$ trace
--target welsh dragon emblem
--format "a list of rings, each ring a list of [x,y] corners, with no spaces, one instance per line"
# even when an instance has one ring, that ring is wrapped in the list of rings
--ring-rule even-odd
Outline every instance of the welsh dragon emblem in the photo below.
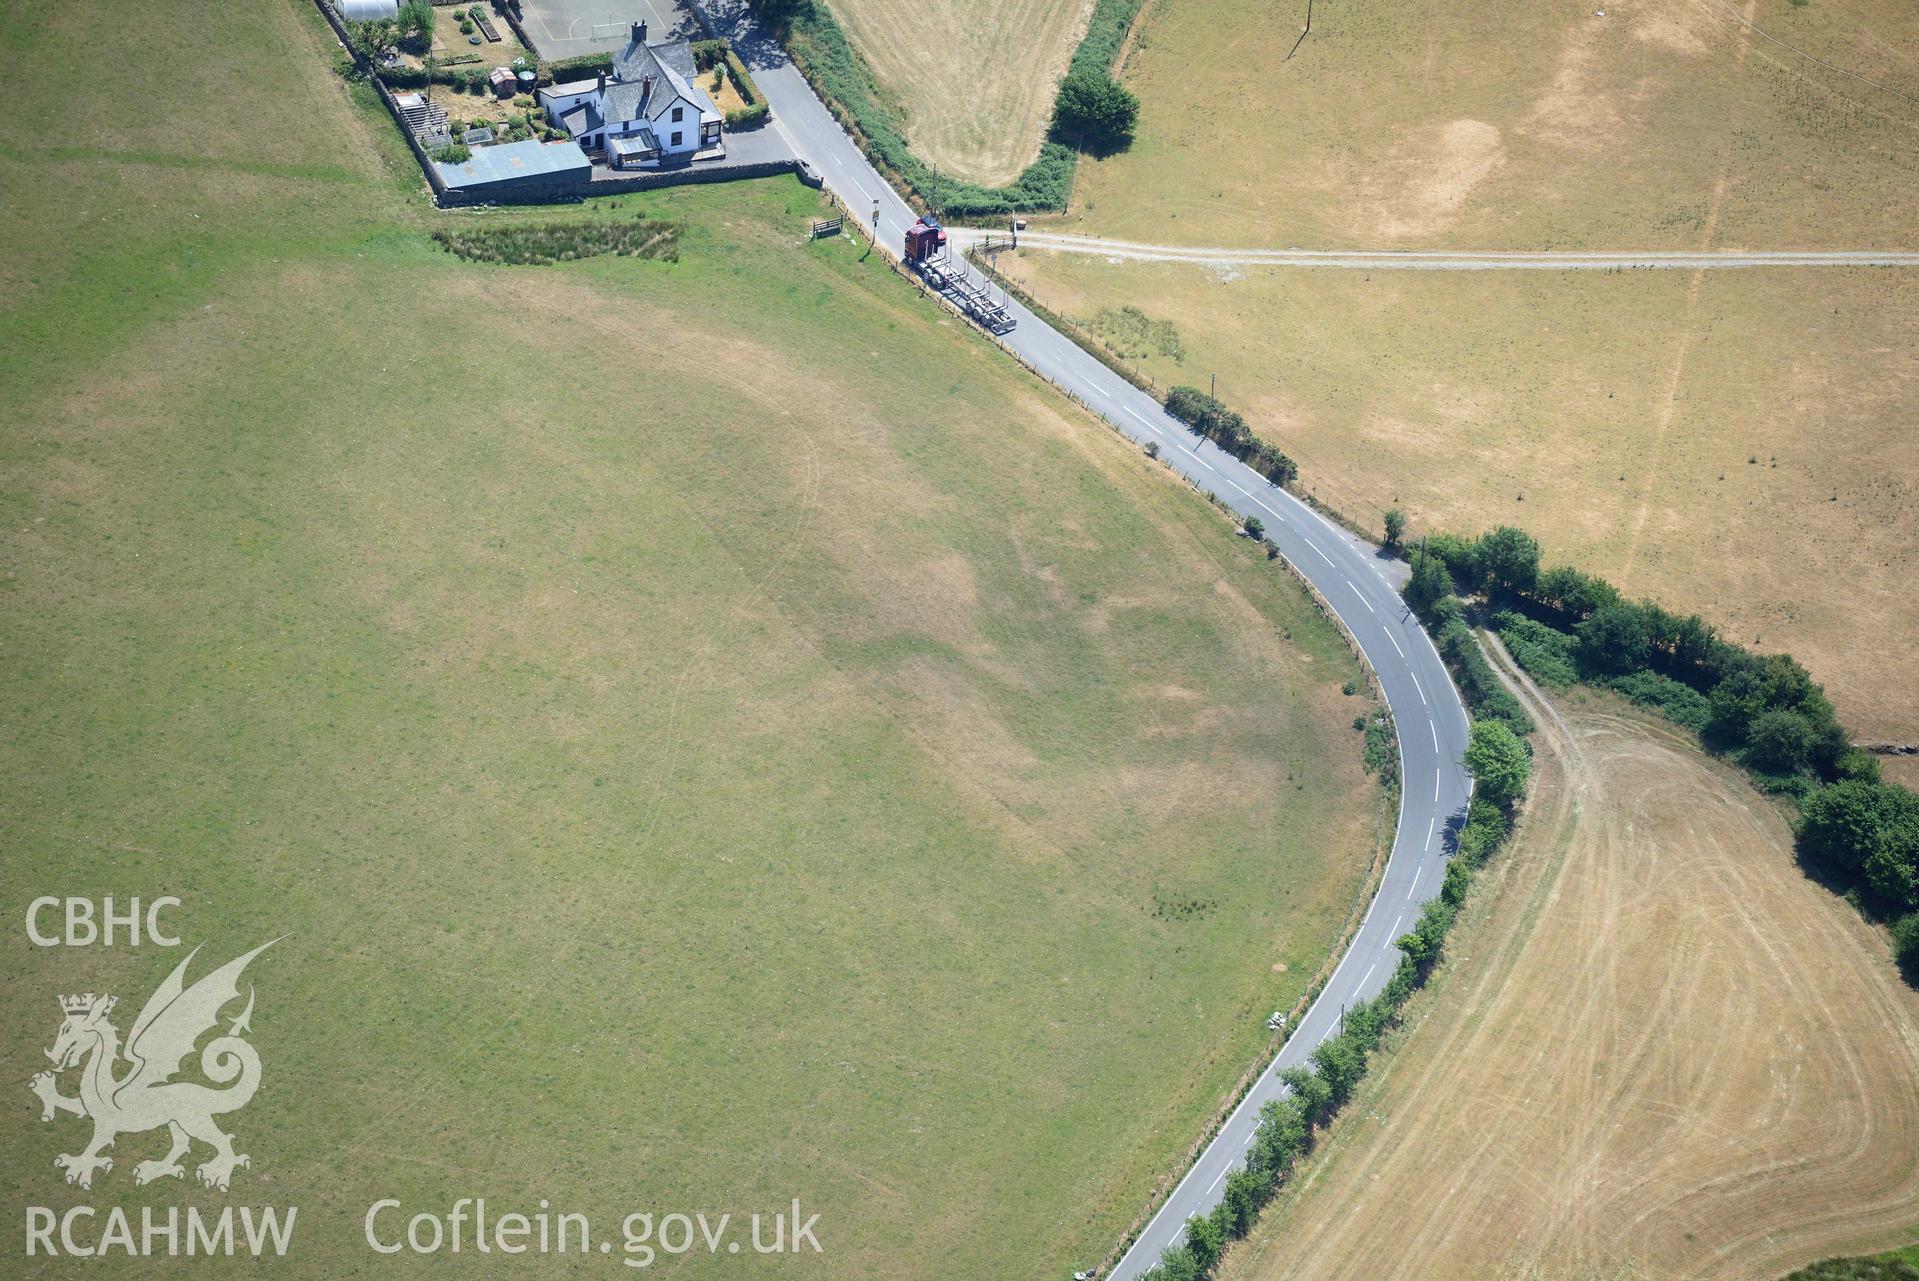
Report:
[[[136,1185],[185,1174],[181,1162],[195,1139],[215,1150],[212,1158],[196,1167],[201,1184],[226,1191],[235,1168],[251,1164],[214,1119],[245,1107],[259,1087],[261,1068],[258,1053],[242,1036],[249,1031],[254,997],[249,986],[245,1008],[200,1053],[200,1071],[220,1088],[172,1079],[205,1033],[218,1027],[221,1010],[239,997],[239,976],[272,941],[185,985],[185,975],[197,947],[171,973],[145,1003],[123,1043],[110,1017],[117,999],[90,993],[60,998],[64,1020],[48,1056],[55,1068],[32,1077],[31,1088],[42,1102],[42,1122],[63,1111],[92,1119],[94,1136],[82,1153],[55,1157],[67,1183],[90,1189],[95,1172],[111,1172],[114,1162],[103,1154],[119,1136],[167,1127],[172,1147],[162,1159],[141,1161],[133,1167]],[[58,1073],[80,1067],[77,1097],[59,1094]]]

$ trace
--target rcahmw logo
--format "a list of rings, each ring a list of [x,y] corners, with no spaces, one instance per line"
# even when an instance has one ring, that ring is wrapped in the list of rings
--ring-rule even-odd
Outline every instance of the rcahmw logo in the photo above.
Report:
[[[47,1056],[54,1066],[31,1079],[44,1122],[66,1113],[92,1121],[92,1138],[80,1152],[57,1155],[52,1162],[68,1183],[86,1190],[115,1167],[107,1152],[120,1136],[166,1129],[171,1145],[162,1157],[137,1161],[132,1170],[134,1184],[185,1178],[183,1161],[198,1142],[212,1151],[194,1170],[197,1182],[226,1192],[237,1171],[251,1165],[216,1119],[239,1111],[253,1099],[261,1080],[261,1058],[248,1040],[255,1001],[249,985],[244,1008],[220,1029],[223,1010],[240,998],[240,976],[270,941],[187,985],[186,974],[197,948],[173,970],[144,1004],[123,1041],[113,1020],[116,998],[92,993],[60,997],[62,1023]],[[122,1252],[132,1256],[285,1252],[298,1209],[239,1207],[237,1237],[234,1206],[212,1215],[190,1205],[186,1210],[143,1208],[138,1231],[123,1209],[78,1205],[59,1213],[48,1207],[27,1207],[27,1254],[86,1256]],[[175,1079],[206,1033],[217,1032],[198,1053],[199,1072],[212,1084]],[[75,1095],[61,1093],[60,1074],[78,1069]]]

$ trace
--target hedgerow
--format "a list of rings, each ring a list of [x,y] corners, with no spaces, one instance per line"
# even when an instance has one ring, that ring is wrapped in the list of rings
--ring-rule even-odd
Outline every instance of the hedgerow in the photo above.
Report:
[[[1522,668],[1538,682],[1554,688],[1568,688],[1578,680],[1578,673],[1574,658],[1577,641],[1574,636],[1511,611],[1504,611],[1494,616],[1494,625],[1507,649]]]
[[[1164,403],[1167,412],[1189,426],[1197,433],[1212,440],[1222,449],[1240,458],[1276,484],[1285,485],[1297,480],[1298,468],[1290,457],[1254,434],[1241,415],[1212,396],[1193,387],[1181,385],[1170,388]]]
[[[1896,958],[1909,982],[1919,982],[1919,910],[1908,914],[1895,924],[1892,931]]]
[[[1383,785],[1391,789],[1398,787],[1400,765],[1397,741],[1392,723],[1383,713],[1359,718],[1364,732],[1363,764],[1367,771],[1378,775]]]
[[[1226,1178],[1222,1199],[1212,1212],[1188,1220],[1184,1242],[1165,1251],[1159,1261],[1142,1275],[1142,1281],[1198,1281],[1213,1274],[1228,1243],[1247,1234],[1261,1209],[1277,1194],[1299,1159],[1312,1150],[1319,1135],[1353,1095],[1386,1033],[1396,1026],[1404,1003],[1430,978],[1479,868],[1511,831],[1510,810],[1476,795],[1437,896],[1424,906],[1412,929],[1396,941],[1403,958],[1379,996],[1346,1009],[1339,1032],[1321,1043],[1308,1057],[1308,1066],[1288,1068],[1279,1075],[1289,1093],[1264,1105],[1243,1167]]]
[[[1520,530],[1502,526],[1477,539],[1435,536],[1413,551],[1407,599],[1438,631],[1441,650],[1454,662],[1459,634],[1466,632],[1454,588],[1480,593],[1499,608],[1490,619],[1522,667],[1556,684],[1568,676],[1617,691],[1698,734],[1703,746],[1740,764],[1761,791],[1790,800],[1799,810],[1798,836],[1802,858],[1858,888],[1867,907],[1891,919],[1919,910],[1919,794],[1881,780],[1877,759],[1853,745],[1831,702],[1803,666],[1788,654],[1758,654],[1722,637],[1697,615],[1679,615],[1650,600],[1631,601],[1604,579],[1567,567],[1541,568],[1539,544]]]
[[[485,68],[459,67],[440,65],[429,74],[427,68],[403,66],[379,69],[378,76],[391,89],[417,89],[426,87],[429,83],[451,86],[460,92],[487,85],[489,71]]]
[[[511,226],[440,229],[433,232],[433,239],[451,252],[469,260],[512,265],[542,265],[604,255],[631,256],[677,262],[680,224],[661,220],[641,219],[629,221],[603,221],[527,224]]]
[[[748,0],[756,13],[780,35],[803,74],[852,127],[869,158],[922,204],[954,217],[980,217],[1065,208],[1078,160],[1073,148],[1049,136],[1037,157],[1011,184],[997,188],[938,175],[911,151],[895,109],[880,96],[871,73],[825,5],[809,0]],[[1109,73],[1143,0],[1097,0],[1089,26],[1068,64],[1068,77],[1080,72]]]
[[[586,54],[559,60],[544,65],[547,73],[553,83],[567,83],[594,77],[601,73],[611,74],[613,67],[613,56],[610,52]]]

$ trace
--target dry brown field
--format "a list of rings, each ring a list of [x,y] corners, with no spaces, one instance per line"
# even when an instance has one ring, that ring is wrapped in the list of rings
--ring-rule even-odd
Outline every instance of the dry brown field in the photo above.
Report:
[[[902,111],[912,148],[928,163],[953,176],[990,185],[1009,182],[1035,158],[1050,116],[1056,85],[1091,16],[1092,0],[1002,0],[990,5],[954,0],[907,4],[899,0],[832,0],[830,7],[873,72],[881,91]]]
[[[1849,906],[1808,880],[1794,864],[1789,833],[1777,813],[1738,777],[1611,698],[1581,692],[1552,711],[1533,692],[1540,776],[1518,837],[1482,878],[1439,981],[1409,1007],[1407,1023],[1321,1149],[1224,1270],[1229,1281],[1658,1278],[1768,1278],[1821,1257],[1900,1245],[1919,1236],[1919,996],[1897,978],[1883,943]]]
[[[1160,382],[1219,383],[1223,397],[1298,459],[1317,495],[1374,529],[1387,507],[1403,506],[1418,531],[1522,523],[1563,558],[1680,609],[1697,609],[1742,643],[1792,651],[1810,666],[1862,738],[1919,740],[1919,676],[1906,658],[1919,634],[1919,536],[1909,518],[1919,473],[1919,271],[1867,270],[1593,274],[1324,272],[1160,264],[1029,253],[1009,266],[1044,303],[1087,324],[1126,306],[1177,328],[1183,360],[1148,353],[1141,370]],[[1919,244],[1919,9],[1887,0],[1629,0],[1624,5],[1393,5],[1380,0],[1336,0],[1316,6],[1312,34],[1288,61],[1298,25],[1238,0],[1160,0],[1148,8],[1121,77],[1143,100],[1138,141],[1125,154],[1083,164],[1072,211],[1051,230],[1186,246],[1527,249],[1911,248]]]
[[[1832,693],[1847,724],[1866,739],[1919,739],[1919,671],[1908,659],[1919,634],[1919,529],[1910,521],[1919,475],[1919,272],[1864,268],[1687,272],[1382,272],[1246,269],[1225,280],[1201,267],[1029,253],[1001,260],[1058,309],[1085,321],[1124,304],[1174,324],[1186,349],[1183,361],[1150,354],[1140,367],[1161,383],[1219,381],[1220,395],[1302,462],[1303,483],[1325,501],[1375,529],[1388,506],[1403,507],[1415,533],[1520,523],[1542,538],[1549,558],[1606,574],[1629,592],[1702,613],[1740,643],[1797,654]]]
[[[1911,243],[1919,174],[1919,10],[1900,0],[1625,0],[1621,3],[1397,3],[1393,0],[1320,0],[1310,35],[1289,59],[1306,5],[1244,0],[1153,0],[1124,63],[1122,81],[1142,99],[1136,142],[1128,151],[1084,165],[1075,189],[1070,229],[1151,242],[1238,246],[1519,248],[1874,247]]]

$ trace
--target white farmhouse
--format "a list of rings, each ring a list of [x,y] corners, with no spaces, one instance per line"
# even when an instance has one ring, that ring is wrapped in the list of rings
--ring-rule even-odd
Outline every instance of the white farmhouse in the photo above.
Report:
[[[603,154],[610,165],[620,168],[652,168],[722,155],[722,116],[697,85],[691,46],[684,40],[648,45],[645,22],[633,23],[628,44],[614,55],[612,74],[540,89],[538,98],[552,123],[564,129],[586,152]]]

